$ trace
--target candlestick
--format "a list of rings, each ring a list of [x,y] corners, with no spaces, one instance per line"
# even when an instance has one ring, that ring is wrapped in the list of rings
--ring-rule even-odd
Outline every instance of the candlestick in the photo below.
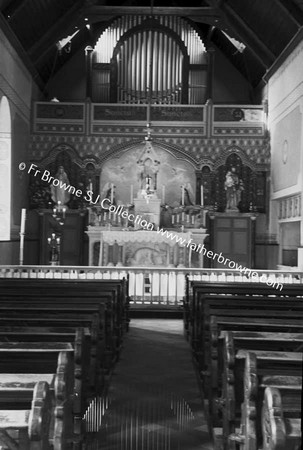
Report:
[[[23,234],[24,234],[25,230],[25,226],[26,214],[26,209],[22,209],[21,214],[21,224],[20,233]]]
[[[133,185],[131,185],[130,188],[130,202],[132,205],[133,201]]]
[[[185,194],[184,190],[184,186],[182,184],[181,189],[181,203],[183,207],[184,205],[184,194]]]
[[[204,206],[204,189],[202,183],[201,186],[201,206]]]

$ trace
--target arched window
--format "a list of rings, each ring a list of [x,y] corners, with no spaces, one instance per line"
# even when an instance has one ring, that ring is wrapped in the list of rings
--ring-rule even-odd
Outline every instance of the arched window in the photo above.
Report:
[[[10,240],[11,209],[11,119],[10,108],[8,100],[4,95],[0,101],[0,240]]]

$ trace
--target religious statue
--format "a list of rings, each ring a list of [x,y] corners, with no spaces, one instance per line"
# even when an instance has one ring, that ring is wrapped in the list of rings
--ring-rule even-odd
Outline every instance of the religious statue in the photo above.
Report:
[[[227,202],[226,207],[226,211],[239,211],[238,206],[241,199],[241,194],[244,189],[242,180],[237,175],[235,167],[232,167],[231,170],[226,173],[226,177],[224,185],[226,192],[226,196]]]
[[[150,158],[146,158],[144,162],[140,162],[139,165],[140,175],[139,173],[140,185],[141,189],[145,189],[147,191],[154,191],[156,188],[157,170],[158,169],[154,167],[152,160]]]
[[[60,182],[58,186],[51,185],[51,197],[54,202],[62,207],[67,204],[70,199],[70,194],[67,189],[64,189],[64,183],[68,188],[69,184],[69,180],[63,166],[59,166],[58,170],[55,176],[55,178],[59,180]]]

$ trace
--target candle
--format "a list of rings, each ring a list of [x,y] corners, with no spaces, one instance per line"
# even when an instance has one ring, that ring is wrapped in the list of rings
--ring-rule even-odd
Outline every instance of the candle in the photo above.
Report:
[[[133,201],[133,185],[131,185],[130,188],[130,202],[132,205]]]
[[[114,186],[112,182],[111,185],[111,198],[110,199],[112,204],[113,202],[114,194],[113,190]]]
[[[181,189],[181,203],[183,207],[184,205],[184,194],[185,194],[184,190],[184,186],[182,184]]]
[[[22,209],[21,214],[21,224],[20,233],[23,234],[24,234],[25,230],[25,226],[26,214],[26,209]]]
[[[204,206],[204,191],[202,183],[201,186],[201,206]]]
[[[165,204],[165,187],[166,186],[162,185],[162,204]]]
[[[104,221],[108,220],[107,219],[107,214],[108,213],[104,212]]]
[[[192,216],[192,225],[194,225],[194,216]]]
[[[182,223],[184,220],[184,214],[186,213],[182,212]]]
[[[176,222],[179,223],[179,214],[177,214],[177,218]]]
[[[173,214],[172,217],[172,224],[174,224],[175,218]]]
[[[187,221],[189,224],[190,218],[189,213],[187,216]]]

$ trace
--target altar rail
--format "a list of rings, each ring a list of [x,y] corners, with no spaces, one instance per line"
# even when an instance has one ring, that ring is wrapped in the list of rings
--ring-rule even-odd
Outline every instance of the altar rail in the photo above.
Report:
[[[0,278],[30,278],[90,280],[95,279],[114,279],[127,277],[129,281],[129,294],[131,298],[131,303],[136,304],[142,304],[181,305],[185,292],[185,275],[189,274],[190,279],[199,281],[214,282],[263,282],[281,291],[284,284],[303,284],[303,272],[295,271],[269,270],[253,270],[259,275],[252,277],[235,270],[211,269],[169,268],[157,267],[148,268],[136,267],[120,267],[72,266],[0,266]]]

